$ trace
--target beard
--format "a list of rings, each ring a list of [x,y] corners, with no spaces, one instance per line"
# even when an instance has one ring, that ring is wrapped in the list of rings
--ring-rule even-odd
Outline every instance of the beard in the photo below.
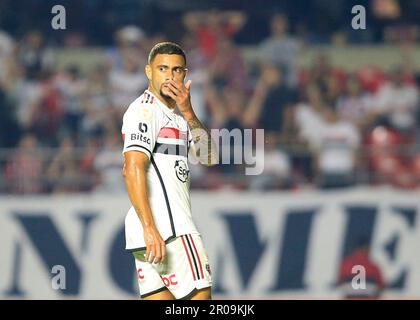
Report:
[[[160,94],[163,98],[172,100],[172,98],[168,95],[162,92],[162,90],[160,90]]]
[[[170,100],[172,100],[172,98],[168,95],[163,92],[163,84],[160,89],[160,95],[164,98]],[[167,90],[169,90],[168,88]]]

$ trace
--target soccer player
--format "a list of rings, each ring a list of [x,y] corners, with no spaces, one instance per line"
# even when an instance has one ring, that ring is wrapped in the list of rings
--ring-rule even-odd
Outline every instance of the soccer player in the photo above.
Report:
[[[193,221],[190,206],[188,157],[189,153],[197,157],[200,163],[209,166],[216,164],[217,160],[215,145],[208,131],[197,118],[191,104],[190,94],[191,80],[184,82],[187,73],[185,53],[176,43],[164,42],[155,45],[150,52],[145,70],[148,79],[149,87],[143,94],[130,104],[123,118],[122,132],[124,141],[124,162],[123,173],[132,206],[128,212],[125,221],[126,249],[133,252],[138,276],[140,295],[143,299],[211,299],[211,278],[209,262],[201,237]]]

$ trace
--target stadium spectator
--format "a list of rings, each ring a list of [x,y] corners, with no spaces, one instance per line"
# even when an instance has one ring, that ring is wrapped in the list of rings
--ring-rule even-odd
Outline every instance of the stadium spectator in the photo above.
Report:
[[[256,158],[256,161],[264,161],[264,169],[261,174],[254,176],[250,180],[250,190],[270,190],[290,188],[291,186],[291,165],[289,157],[286,153],[279,148],[279,137],[274,133],[267,133],[264,138],[265,138],[264,152],[256,152],[256,155],[263,155],[261,159]],[[258,148],[263,146],[255,146]]]
[[[311,147],[316,153],[316,162],[318,170],[318,175],[317,180],[319,186],[324,189],[347,187],[352,185],[356,182],[355,177],[358,162],[357,155],[357,149],[360,144],[360,135],[357,128],[351,123],[339,120],[335,112],[330,109],[325,109],[323,114],[325,123],[323,127],[318,133],[319,137],[318,144]]]
[[[344,86],[346,79],[346,72],[340,67],[331,64],[330,57],[323,53],[316,56],[310,68],[309,73],[307,76],[306,83],[316,83],[320,90],[323,95],[325,95],[324,100],[332,105],[336,104],[335,103],[335,99],[340,92]]]
[[[218,91],[214,85],[208,84],[205,88],[205,100],[209,110],[210,118],[210,128],[220,129],[224,128],[231,130],[237,128],[242,131],[245,127],[243,121],[243,116],[245,101],[245,96],[243,92],[238,90],[233,90],[227,87],[219,91]]]
[[[46,174],[48,182],[48,191],[54,193],[79,192],[86,189],[83,186],[83,176],[80,167],[80,154],[75,147],[73,138],[67,137],[62,140],[58,150],[54,152],[51,162],[46,170]]]
[[[52,53],[45,45],[44,39],[42,35],[39,31],[29,31],[25,36],[22,42],[20,43],[19,48],[18,58],[20,63],[24,68],[25,74],[28,80],[33,81],[38,79],[43,71],[51,69],[54,63],[54,57]]]
[[[296,87],[298,80],[298,73],[296,60],[300,50],[300,45],[298,40],[291,36],[288,32],[288,17],[284,14],[280,13],[272,16],[270,21],[271,31],[271,35],[260,44],[258,50],[260,63],[269,63],[277,66],[285,71],[284,79],[286,84],[291,87]]]
[[[360,83],[363,91],[371,94],[375,94],[383,84],[385,81],[385,77],[384,73],[380,68],[376,66],[369,65],[363,67],[359,69],[355,72],[356,77]]]
[[[100,184],[101,180],[100,174],[95,170],[95,160],[98,153],[100,149],[100,139],[93,137],[91,137],[86,139],[81,152],[80,157],[80,167],[83,183],[81,191],[85,191],[88,192],[93,190],[96,185]]]
[[[414,185],[410,187],[415,188],[420,186],[420,152],[417,152],[417,153],[413,158],[411,169],[410,173],[414,180]]]
[[[80,125],[84,115],[84,108],[83,101],[86,97],[86,91],[87,83],[86,79],[82,76],[81,71],[77,65],[70,65],[65,71],[62,77],[57,78],[57,86],[60,94],[60,98],[63,111],[63,123],[61,127],[62,134],[69,135],[74,139],[78,139],[80,132],[79,134]]]
[[[108,117],[112,117],[115,112],[112,106],[111,89],[110,89],[108,72],[106,67],[102,64],[97,64],[89,74],[88,77],[86,92],[86,96],[84,102],[84,114],[81,123],[80,131],[84,141],[92,138],[101,136],[103,129],[103,124]]]
[[[218,37],[220,38],[217,45],[217,50],[208,70],[210,78],[213,83],[218,89],[222,89],[227,86],[228,87],[235,90],[240,90],[244,92],[248,91],[250,85],[244,59],[241,51],[239,47],[235,45],[233,41],[227,37]]]
[[[7,97],[11,104],[15,106],[15,113],[18,124],[19,127],[24,130],[29,129],[31,125],[31,119],[33,110],[42,98],[42,84],[38,81],[30,81],[26,78],[23,67],[17,63],[13,68],[13,70],[10,74],[10,79],[8,79],[9,85],[2,86],[6,91]]]
[[[239,152],[240,156],[244,146],[243,135],[245,127],[243,121],[243,116],[245,100],[245,97],[242,91],[230,89],[228,86],[218,91],[213,85],[210,84],[206,86],[205,93],[206,102],[210,112],[210,128],[228,130],[232,135],[237,136],[241,135],[240,142],[233,139],[228,139],[228,133],[221,131],[222,136],[219,153],[221,165],[218,166],[220,171],[231,176],[235,175],[239,171],[244,168],[234,165],[235,157],[235,151]],[[229,163],[224,163],[222,158],[224,154],[229,155]]]
[[[324,110],[326,107],[321,92],[315,83],[310,83],[305,87],[299,102],[291,108],[291,115],[286,117],[285,128],[287,135],[286,137],[288,145],[293,146],[290,156],[293,164],[293,170],[294,180],[298,181],[300,185],[310,183],[314,180],[316,168],[313,157],[314,147],[319,144],[319,133],[323,129],[325,121],[323,115]]]
[[[145,50],[146,42],[147,38],[145,33],[142,29],[137,26],[132,25],[128,25],[121,28],[116,31],[114,35],[114,39],[116,46],[108,49],[105,51],[106,63],[109,70],[116,71],[120,71],[124,69],[125,57],[128,55],[132,55],[137,57],[138,61],[143,62],[142,67],[144,67],[147,59]]]
[[[96,154],[94,162],[94,167],[100,178],[99,184],[95,188],[94,192],[100,192],[113,194],[125,192],[125,186],[121,171],[123,161],[121,154],[120,136],[116,134],[109,134],[106,138],[104,147]]]
[[[296,101],[296,93],[285,85],[283,74],[277,66],[265,64],[261,70],[261,75],[245,112],[244,119],[245,124],[250,127],[264,128],[267,132],[276,132],[278,135],[282,133],[284,129],[284,115],[287,109],[291,107]]]
[[[304,97],[294,108],[294,124],[295,124],[298,136],[298,142],[307,144],[308,145],[317,145],[319,137],[318,133],[321,131],[325,123],[323,113],[326,107],[319,89],[315,83],[311,83],[305,89]]]
[[[206,109],[205,96],[205,92],[204,94],[206,84],[209,82],[208,65],[205,57],[198,46],[197,41],[192,35],[186,34],[183,38],[182,43],[185,50],[188,54],[188,78],[192,81],[193,85],[191,88],[191,98],[197,115],[204,123],[208,124],[208,115]]]
[[[4,86],[3,82],[0,77],[0,146],[4,148],[10,148],[15,146],[20,135],[20,128],[17,121],[12,102],[8,99],[6,90]]]
[[[388,184],[400,188],[410,189],[418,186],[418,173],[415,155],[411,155],[414,145],[404,146],[403,136],[397,130],[381,126],[377,126],[366,136],[366,144],[369,148],[369,164],[372,175],[371,183],[379,185]]]
[[[335,78],[333,74],[329,74],[327,78],[326,79],[325,86],[324,99],[326,104],[330,106],[335,106],[343,90],[343,84]]]
[[[48,146],[52,146],[57,145],[57,142],[60,138],[60,134],[59,136],[63,115],[63,109],[61,96],[53,73],[49,71],[43,71],[40,76],[41,80],[38,88],[34,87],[38,90],[34,103],[30,107],[31,109],[27,111],[29,115],[28,129],[35,134],[41,143]]]
[[[32,194],[41,193],[43,190],[43,173],[44,159],[39,148],[37,138],[33,135],[27,134],[22,137],[16,150],[11,153],[5,167],[5,171],[4,175],[7,187],[7,191],[11,193],[22,194]]]
[[[212,62],[220,50],[219,40],[231,39],[243,26],[247,20],[247,16],[243,13],[239,11],[220,11],[216,9],[207,11],[193,11],[184,15],[183,20],[184,25],[189,33],[193,35],[196,39],[199,47],[204,56],[208,62]]]
[[[123,69],[121,70],[116,69],[111,71],[109,77],[109,81],[111,90],[112,102],[115,108],[121,113],[125,110],[130,103],[137,97],[139,92],[145,89],[147,85],[147,79],[143,72],[143,68],[140,68],[140,58],[132,53],[123,54]]]
[[[8,80],[10,67],[13,65],[14,59],[15,45],[14,41],[9,34],[1,30],[0,31],[0,65],[2,66],[0,69],[0,82],[5,82]]]
[[[355,76],[350,76],[347,81],[345,92],[337,100],[336,108],[339,118],[342,120],[350,122],[356,125],[362,132],[374,122],[375,116],[372,95],[368,92],[363,91],[360,83]]]
[[[402,133],[408,133],[414,131],[416,124],[416,118],[419,107],[419,96],[417,88],[413,85],[405,82],[403,70],[399,67],[397,67],[390,73],[390,80],[381,87],[375,96],[374,103],[377,109],[378,114],[384,117],[389,123],[389,124]]]

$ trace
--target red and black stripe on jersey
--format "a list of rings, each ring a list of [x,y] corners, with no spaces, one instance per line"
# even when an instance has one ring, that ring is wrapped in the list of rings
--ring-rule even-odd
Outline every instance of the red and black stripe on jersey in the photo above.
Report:
[[[154,96],[150,95],[149,93],[145,92],[143,96],[143,98],[141,102],[141,103],[145,103],[148,104],[146,103],[152,104],[154,100]]]
[[[188,131],[182,131],[176,128],[165,127],[160,130],[158,138],[167,138],[185,142],[185,145],[175,143],[163,142],[156,142],[153,153],[157,153],[169,155],[175,155],[187,157],[188,151],[187,147],[188,143],[187,139],[188,137]]]
[[[186,254],[194,280],[197,280],[204,279],[203,268],[201,260],[197,249],[194,241],[190,233],[187,235],[182,235],[181,238]]]

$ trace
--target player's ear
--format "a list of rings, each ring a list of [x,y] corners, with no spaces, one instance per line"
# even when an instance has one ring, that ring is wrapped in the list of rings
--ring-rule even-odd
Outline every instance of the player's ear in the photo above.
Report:
[[[152,77],[152,72],[151,67],[148,63],[145,67],[145,72],[147,77],[150,82]]]
[[[188,73],[188,68],[184,68],[185,74],[184,73],[183,83],[185,83],[185,80]]]

